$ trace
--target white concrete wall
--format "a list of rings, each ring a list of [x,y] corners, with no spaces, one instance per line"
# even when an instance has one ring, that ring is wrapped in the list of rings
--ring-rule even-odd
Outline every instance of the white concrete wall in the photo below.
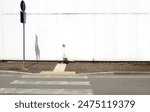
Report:
[[[27,8],[26,41],[26,60],[36,60],[36,54],[35,50],[36,36],[38,39],[38,44],[40,52],[40,60],[62,60],[63,51],[62,44],[66,44],[66,49],[65,51],[66,55],[69,60],[81,60],[90,61],[94,60],[99,61],[150,61],[150,30],[150,0],[25,0]],[[2,20],[0,16],[0,21],[2,26],[0,30],[1,33],[0,38],[0,59],[9,60],[22,60],[22,25],[20,22],[19,12],[20,10],[20,0],[1,0],[3,7]]]
[[[0,60],[2,60],[2,48],[3,50],[2,45],[2,1],[0,1]]]

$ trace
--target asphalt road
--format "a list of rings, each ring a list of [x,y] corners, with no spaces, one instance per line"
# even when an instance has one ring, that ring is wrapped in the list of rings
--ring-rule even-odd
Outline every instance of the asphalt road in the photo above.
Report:
[[[42,94],[61,95],[150,95],[150,75],[142,74],[134,75],[136,74],[123,74],[125,75],[117,74],[118,75],[112,74],[108,74],[101,75],[103,74],[91,75],[28,75],[24,74],[20,75],[14,74],[0,74],[0,94],[3,95],[7,94],[20,95],[29,94],[29,95],[33,94],[37,94],[44,95]]]

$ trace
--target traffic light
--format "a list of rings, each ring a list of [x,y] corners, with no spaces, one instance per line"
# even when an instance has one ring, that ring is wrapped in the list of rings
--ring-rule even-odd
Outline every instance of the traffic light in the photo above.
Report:
[[[20,22],[22,23],[26,23],[26,13],[22,11],[20,11]]]
[[[24,0],[22,0],[20,4],[20,7],[22,11],[20,11],[20,22],[22,23],[26,23],[26,14],[25,9],[26,11],[26,6]]]
[[[20,7],[22,11],[25,11],[26,10],[26,6],[24,1],[22,0],[20,4]]]

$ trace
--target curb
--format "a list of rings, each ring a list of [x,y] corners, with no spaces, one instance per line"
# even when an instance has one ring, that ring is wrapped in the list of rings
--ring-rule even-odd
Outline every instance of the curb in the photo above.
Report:
[[[48,71],[44,71],[40,73],[32,73],[26,72],[12,71],[0,70],[0,74],[11,74],[24,75],[22,74],[31,75],[76,75],[76,72],[69,71],[63,72],[54,72]]]
[[[65,71],[67,72],[55,72],[43,73],[44,76],[45,74],[48,75],[49,74],[50,75],[54,74],[52,75],[59,75],[57,74],[64,75],[111,75],[126,74],[150,74],[150,71],[116,71],[104,72],[100,72],[86,73],[81,73],[71,72],[67,71],[69,72]],[[9,73],[14,74],[19,74],[17,75],[22,74],[33,75],[37,75],[41,74],[42,76],[42,73],[32,73],[26,72],[12,71],[0,70],[0,74],[11,74]]]
[[[109,72],[100,72],[86,73],[80,73],[77,75],[112,75],[125,74],[150,74],[150,71],[111,71]]]
[[[115,74],[150,74],[150,71],[114,71]]]
[[[99,75],[97,74],[102,75],[111,75],[115,73],[113,72],[93,72],[91,73],[78,73],[78,75]]]
[[[14,74],[19,74],[17,75],[21,74],[19,75],[23,74],[32,75],[36,75],[40,73],[34,73],[24,72],[12,71],[0,70],[0,74],[11,74],[9,73]]]
[[[67,71],[61,72],[49,71],[41,71],[40,74],[43,75],[76,75],[76,72],[72,71]]]

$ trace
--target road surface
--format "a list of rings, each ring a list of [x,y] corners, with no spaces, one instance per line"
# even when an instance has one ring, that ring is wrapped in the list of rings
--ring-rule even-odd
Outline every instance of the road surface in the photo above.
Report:
[[[27,94],[32,95],[36,94],[41,95],[47,94],[45,95],[150,95],[150,75],[142,74],[134,75],[136,74],[123,74],[125,75],[120,74],[114,75],[116,74],[109,74],[85,75],[33,75],[21,74],[23,75],[15,74],[0,74],[0,94],[3,95],[19,95],[25,95]]]

